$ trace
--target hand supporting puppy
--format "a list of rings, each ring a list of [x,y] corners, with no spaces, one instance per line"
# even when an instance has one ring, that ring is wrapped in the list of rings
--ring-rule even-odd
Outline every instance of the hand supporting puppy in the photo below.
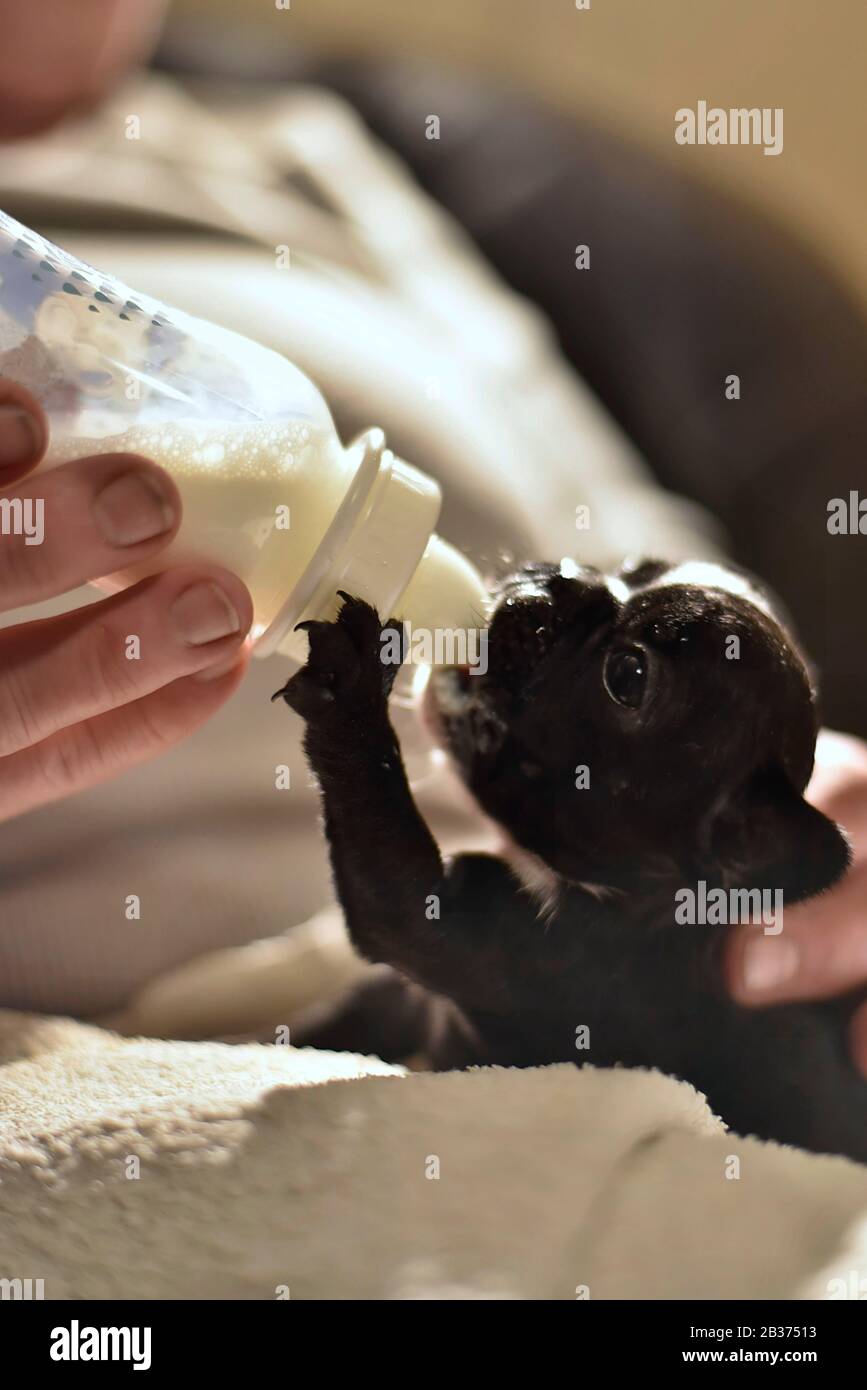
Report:
[[[766,936],[752,925],[742,925],[731,930],[727,956],[728,977],[732,994],[741,1003],[760,1007],[782,1002],[831,998],[862,987],[867,983],[867,745],[859,739],[826,730],[819,735],[814,773],[808,791],[808,800],[846,830],[853,843],[853,865],[843,880],[826,894],[787,910],[784,930],[778,937]],[[855,1012],[850,1028],[852,1056],[867,1077],[867,1005]]]

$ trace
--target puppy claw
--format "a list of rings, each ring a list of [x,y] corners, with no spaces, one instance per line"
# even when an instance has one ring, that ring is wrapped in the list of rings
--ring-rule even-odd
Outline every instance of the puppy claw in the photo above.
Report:
[[[379,616],[375,609],[363,600],[347,595],[342,591],[338,591],[343,601],[337,620],[338,624],[350,634],[361,655],[365,649],[375,649],[378,657],[380,650],[380,636],[382,628]]]
[[[342,605],[336,621],[305,620],[295,628],[307,633],[309,647],[307,664],[271,698],[282,697],[291,708],[308,720],[341,710],[354,716],[383,709],[401,663],[384,659],[383,635],[396,630],[401,633],[400,660],[406,655],[402,624],[393,619],[383,626],[375,609],[366,602],[339,590]]]

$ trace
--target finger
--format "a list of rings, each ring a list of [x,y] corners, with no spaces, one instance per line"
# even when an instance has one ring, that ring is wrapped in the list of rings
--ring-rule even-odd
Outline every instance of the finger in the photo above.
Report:
[[[149,461],[134,455],[114,454],[75,461],[27,480],[6,495],[0,540],[0,604],[6,611],[64,593],[85,582],[140,563],[168,545],[180,525],[182,506],[178,491],[169,474]]]
[[[92,786],[156,756],[187,736],[212,716],[237,688],[246,668],[250,649],[247,644],[236,650],[232,666],[208,681],[196,676],[180,679],[138,700],[61,731],[50,738],[0,761],[0,821],[38,806]]]
[[[867,1002],[857,1009],[851,1021],[849,1034],[851,1051],[854,1059],[861,1072],[867,1077]]]
[[[807,792],[808,799],[832,819],[844,827],[852,841],[855,861],[867,859],[867,744],[860,739],[828,730],[822,730],[817,743],[816,764]]]
[[[252,602],[244,585],[233,574],[214,566],[168,570],[103,601],[60,616],[0,631],[0,759],[41,741],[58,731],[144,696],[176,680],[215,665],[237,650],[252,622]]]
[[[48,430],[44,412],[36,399],[22,386],[6,378],[0,378],[0,487],[4,487],[22,476],[38,463],[46,450],[48,439]]]
[[[867,982],[867,863],[853,869],[832,892],[785,910],[782,932],[775,936],[763,934],[761,928],[745,924],[733,928],[727,941],[726,966],[730,988],[735,998],[744,1004],[759,1005],[785,1001],[830,998]]]

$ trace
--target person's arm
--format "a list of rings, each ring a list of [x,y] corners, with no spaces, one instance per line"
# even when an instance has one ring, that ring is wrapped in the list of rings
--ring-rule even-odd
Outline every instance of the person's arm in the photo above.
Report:
[[[94,784],[157,754],[198,727],[225,702],[240,681],[247,659],[245,636],[252,620],[252,602],[241,580],[214,565],[170,568],[102,601],[59,615],[0,629],[0,821]],[[150,559],[171,543],[181,521],[181,500],[169,475],[146,459],[124,453],[84,459],[32,476],[48,442],[45,419],[36,401],[17,384],[0,379],[0,614],[66,593],[89,581]],[[14,519],[38,515],[41,502],[43,525],[27,532]]]
[[[867,986],[867,744],[849,736],[823,730],[818,740],[815,771],[809,789],[809,800],[846,829],[853,846],[853,865],[837,887],[820,897],[787,910],[782,934],[768,937],[747,924],[733,928],[729,941],[728,962],[729,985],[736,999],[748,1005],[765,1006],[789,1000],[824,999]],[[853,1017],[850,1038],[853,1055],[867,1076],[867,1004],[863,1004]]]
[[[165,0],[79,0],[72,6],[65,0],[43,0],[36,6],[25,0],[0,0],[0,135],[3,139],[27,137],[50,128],[66,116],[90,108],[134,65],[143,61],[154,44],[165,8]]]

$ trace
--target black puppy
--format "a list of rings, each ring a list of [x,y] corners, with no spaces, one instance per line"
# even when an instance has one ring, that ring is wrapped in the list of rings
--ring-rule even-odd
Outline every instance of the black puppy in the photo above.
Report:
[[[750,1010],[731,1001],[721,976],[725,923],[774,904],[755,931],[785,929],[778,910],[826,889],[846,871],[850,851],[839,829],[804,800],[817,734],[816,696],[808,669],[772,599],[745,575],[707,565],[668,566],[649,560],[608,578],[594,570],[538,564],[521,569],[496,590],[484,675],[453,667],[432,673],[427,710],[471,794],[509,837],[503,858],[471,853],[445,863],[412,798],[386,707],[396,668],[382,661],[384,627],[371,607],[347,595],[336,623],[309,623],[309,661],[278,694],[307,721],[305,750],[320,785],[337,891],[357,950],[387,968],[296,1041],[378,1053],[393,1061],[421,1051],[435,1068],[484,1063],[524,1066],[566,1061],[656,1068],[692,1082],[734,1130],[867,1161],[867,1085],[849,1060],[845,1029],[856,999]]]

